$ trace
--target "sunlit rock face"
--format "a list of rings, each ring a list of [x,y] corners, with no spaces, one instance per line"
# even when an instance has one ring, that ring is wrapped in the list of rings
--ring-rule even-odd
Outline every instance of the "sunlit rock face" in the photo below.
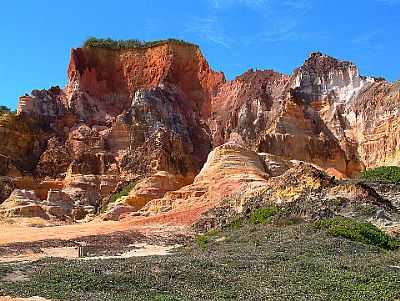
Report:
[[[318,104],[325,99],[322,95],[313,102],[309,102],[313,95],[304,90],[304,97],[296,92],[292,85],[298,75],[298,71],[291,77],[272,71],[254,71],[250,70],[233,81],[222,85],[212,102],[212,113],[209,123],[213,138],[214,145],[219,145],[228,141],[233,133],[241,136],[246,146],[257,152],[268,153],[288,158],[312,162],[326,169],[334,169],[344,175],[353,175],[363,168],[351,151],[347,150],[338,139],[335,131],[331,129],[337,126],[334,119],[327,120],[331,125],[327,125],[324,119],[331,118],[325,116],[325,110],[331,112],[334,104],[328,101],[322,108]],[[339,128],[341,131],[343,126],[339,124]]]
[[[158,46],[141,49],[121,50],[115,50],[84,48],[73,49],[71,53],[71,59],[68,71],[69,82],[65,90],[67,95],[67,102],[69,107],[74,109],[82,118],[89,120],[107,120],[120,114],[130,106],[132,97],[138,89],[148,89],[157,87],[160,83],[167,83],[175,85],[184,95],[187,102],[191,102],[197,106],[203,115],[208,114],[210,109],[208,104],[211,95],[219,84],[225,81],[223,74],[212,71],[198,47],[194,45],[186,44],[165,43]]]
[[[252,189],[263,185],[269,176],[266,172],[262,159],[254,152],[235,142],[228,142],[214,149],[209,155],[207,161],[200,172],[194,180],[193,184],[185,186],[179,190],[167,192],[163,198],[151,200],[140,212],[144,215],[150,215],[165,212],[176,209],[188,208],[188,214],[193,215],[189,219],[195,220],[201,212],[217,204],[227,198],[231,196],[242,192],[246,189]]]
[[[400,100],[400,83],[391,84],[385,81],[378,81],[366,89],[345,108],[344,115],[348,123],[348,127],[346,131],[353,141],[357,141],[357,152],[361,161],[369,168],[384,165],[398,165],[400,161],[400,133],[399,128],[400,114],[399,110]]]
[[[7,176],[12,180],[3,192],[3,201],[10,193],[10,187],[32,191],[41,201],[45,201],[49,190],[56,189],[63,194],[53,194],[53,199],[64,194],[78,207],[92,207],[84,212],[97,211],[101,204],[120,183],[138,180],[137,186],[129,195],[118,210],[127,211],[125,205],[139,209],[153,200],[187,199],[194,195],[193,201],[205,195],[211,199],[222,193],[226,186],[210,184],[211,178],[219,183],[230,182],[235,173],[242,174],[242,169],[228,168],[229,173],[215,170],[215,174],[204,176],[204,165],[209,154],[224,153],[228,163],[232,160],[250,160],[242,154],[262,153],[264,157],[277,158],[284,163],[279,169],[292,159],[308,162],[339,177],[352,177],[363,169],[384,164],[397,164],[400,160],[399,108],[400,98],[400,84],[391,84],[381,79],[362,77],[356,65],[318,53],[312,53],[306,61],[290,75],[268,70],[250,70],[231,81],[226,81],[224,75],[211,69],[197,46],[168,42],[145,48],[117,50],[93,48],[78,48],[71,51],[67,86],[63,89],[56,87],[21,96],[16,116],[0,116],[0,176]],[[230,147],[233,142],[240,148]],[[226,167],[223,163],[215,166]]]
[[[135,95],[131,107],[125,114],[122,119],[129,129],[130,141],[130,149],[123,158],[121,164],[122,169],[138,172],[148,173],[160,171],[166,171],[173,174],[190,175],[196,174],[201,168],[211,148],[211,144],[206,127],[202,121],[198,107],[191,102],[187,102],[182,94],[172,86],[163,86],[144,91],[140,90]]]
[[[301,67],[295,70],[291,80],[290,86],[294,91],[295,96],[304,100],[308,103],[314,101],[323,100],[329,97],[336,102],[347,102],[353,97],[357,96],[360,91],[365,87],[373,83],[374,79],[360,76],[358,68],[353,63],[345,61],[341,61],[318,52],[310,54],[310,56]]]
[[[211,115],[208,122],[212,133],[213,143],[215,147],[229,141],[232,133],[239,134],[247,144],[256,147],[258,137],[274,124],[275,120],[279,115],[279,110],[285,94],[284,93],[285,88],[288,83],[289,77],[271,70],[259,71],[250,70],[245,73],[234,80],[221,85],[217,93],[212,99],[211,105],[212,109]]]
[[[65,110],[64,105],[62,101],[64,96],[63,94],[63,90],[58,87],[53,87],[48,90],[33,90],[30,95],[21,96],[19,100],[17,112],[20,116],[25,114],[32,117],[51,118],[57,117],[63,114]]]
[[[14,163],[22,174],[28,172],[37,177],[37,184],[46,179],[56,179],[64,182],[63,192],[74,200],[82,199],[82,206],[93,206],[97,208],[102,198],[113,191],[118,182],[135,178],[148,178],[157,173],[167,173],[178,179],[176,184],[158,188],[163,192],[189,184],[202,167],[212,147],[208,126],[205,121],[211,110],[211,99],[220,84],[226,82],[223,74],[212,71],[198,47],[194,45],[169,42],[142,49],[116,50],[85,48],[72,49],[68,72],[68,83],[65,89],[36,90],[20,98],[16,120],[4,121],[4,127],[0,127],[0,135],[5,143],[0,148],[3,160],[1,166],[1,175],[9,175]],[[40,185],[33,184],[28,187],[39,194],[41,201],[45,198]],[[23,164],[19,160],[29,154]],[[19,188],[23,189],[23,181],[19,181]],[[163,196],[158,193],[154,197]]]

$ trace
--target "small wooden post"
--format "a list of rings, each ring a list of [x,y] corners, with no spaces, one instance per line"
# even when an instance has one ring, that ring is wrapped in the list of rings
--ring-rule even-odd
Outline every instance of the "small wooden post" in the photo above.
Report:
[[[80,258],[87,257],[89,252],[88,253],[89,249],[87,246],[79,246],[78,249],[78,257]]]

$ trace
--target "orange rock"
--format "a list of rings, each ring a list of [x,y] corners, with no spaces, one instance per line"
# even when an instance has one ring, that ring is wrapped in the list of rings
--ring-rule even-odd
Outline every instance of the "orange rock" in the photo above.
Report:
[[[183,92],[187,99],[197,104],[201,109],[202,115],[207,116],[210,110],[209,101],[211,95],[219,85],[224,82],[224,75],[212,71],[197,46],[177,44],[169,41],[163,44],[142,49],[116,50],[85,48],[72,49],[70,64],[68,70],[69,83],[66,89],[71,98],[77,87],[102,101],[102,100],[117,95],[121,97],[110,106],[106,106],[109,114],[115,116],[121,113],[123,109],[129,108],[131,96],[139,89],[147,89],[156,87],[163,83],[172,83]]]
[[[123,198],[123,203],[132,207],[137,210],[142,208],[151,200],[160,198],[164,196],[166,192],[173,191],[177,190],[184,186],[188,185],[192,183],[195,175],[188,175],[185,177],[180,175],[176,175],[170,174],[166,172],[161,171],[151,176],[146,178],[139,182],[129,194],[128,196]]]
[[[228,143],[214,149],[210,154],[206,163],[200,173],[196,177],[193,184],[186,186],[176,191],[171,192],[167,192],[163,198],[150,201],[141,211],[145,214],[152,214],[189,206],[197,207],[202,205],[204,210],[231,196],[241,192],[244,188],[249,189],[256,187],[263,184],[269,176],[265,171],[263,163],[258,155],[254,152],[236,143]],[[200,214],[198,210],[196,214]]]

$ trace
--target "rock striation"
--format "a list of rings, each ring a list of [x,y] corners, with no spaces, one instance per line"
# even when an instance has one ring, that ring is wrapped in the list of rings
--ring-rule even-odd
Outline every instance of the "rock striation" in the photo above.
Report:
[[[88,47],[72,49],[68,73],[68,82],[65,88],[54,87],[47,90],[36,90],[20,98],[17,114],[0,115],[0,177],[0,202],[9,199],[30,199],[17,193],[14,197],[11,190],[30,191],[36,196],[31,203],[40,207],[49,198],[54,202],[73,202],[72,209],[65,214],[41,208],[46,216],[68,216],[72,219],[98,212],[118,186],[133,179],[138,182],[126,197],[109,208],[114,212],[109,219],[117,219],[119,215],[138,210],[144,214],[152,214],[199,202],[206,207],[248,187],[264,183],[267,178],[280,176],[297,161],[307,162],[337,177],[352,177],[364,169],[386,164],[397,164],[400,159],[400,133],[398,129],[400,94],[400,83],[392,84],[382,79],[361,76],[356,65],[318,53],[312,53],[306,61],[289,76],[270,70],[250,70],[231,81],[226,81],[223,73],[213,71],[196,45],[167,41],[143,47],[119,50]],[[18,202],[6,201],[7,211],[13,203],[19,208]]]
[[[209,154],[208,159],[204,166],[191,185],[185,186],[180,189],[175,191],[167,192],[163,198],[151,200],[141,211],[143,215],[150,215],[164,212],[176,209],[180,210],[185,207],[194,208],[193,214],[199,214],[199,210],[195,210],[200,206],[204,210],[217,204],[225,199],[237,194],[239,194],[246,190],[250,190],[263,185],[269,176],[266,172],[263,162],[259,156],[254,152],[235,142],[230,142],[216,148]]]

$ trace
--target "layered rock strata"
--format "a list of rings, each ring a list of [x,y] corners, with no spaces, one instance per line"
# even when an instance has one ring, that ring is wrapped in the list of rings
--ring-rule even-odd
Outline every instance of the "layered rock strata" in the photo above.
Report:
[[[246,182],[262,183],[268,175],[277,176],[294,164],[290,160],[299,160],[311,163],[338,177],[352,177],[363,169],[385,164],[397,164],[399,157],[398,105],[400,101],[400,86],[381,79],[362,77],[356,65],[314,52],[291,76],[268,70],[250,70],[232,81],[226,81],[223,74],[212,71],[197,45],[167,42],[153,46],[119,50],[84,47],[72,50],[68,73],[68,85],[63,89],[56,87],[47,90],[37,90],[20,98],[17,115],[8,114],[0,116],[0,176],[5,177],[1,187],[1,202],[9,197],[12,189],[33,191],[40,201],[45,201],[52,189],[66,194],[77,207],[93,206],[84,212],[97,212],[104,202],[120,183],[134,179],[140,179],[128,196],[116,203],[121,207],[118,212],[128,212],[126,205],[138,210],[145,206],[144,212],[158,212],[173,208],[188,199],[216,203],[227,196],[226,192],[240,190]],[[246,179],[247,171],[256,178]],[[209,154],[209,164],[203,167]],[[263,154],[261,160],[255,153]]]

